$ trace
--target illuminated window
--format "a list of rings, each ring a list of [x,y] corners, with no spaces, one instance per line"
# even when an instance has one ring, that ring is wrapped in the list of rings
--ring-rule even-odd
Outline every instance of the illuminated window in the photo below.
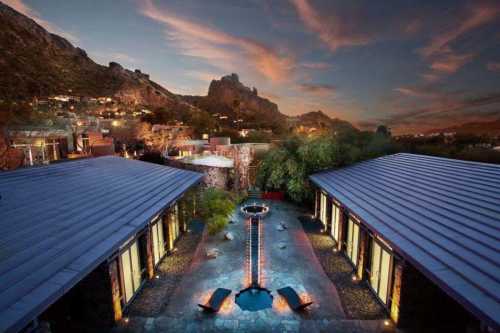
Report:
[[[388,299],[388,295],[391,270],[392,261],[392,257],[390,253],[382,247],[379,243],[372,239],[371,255],[370,280],[370,284],[373,289],[382,302],[386,304]]]
[[[142,271],[140,258],[138,244],[135,240],[126,250],[121,253],[120,257],[120,261],[122,273],[123,281],[122,291],[124,299],[126,305],[132,298],[136,291],[140,288],[142,281]]]
[[[321,193],[320,210],[320,220],[325,227],[327,224],[327,196],[323,193]]]
[[[350,217],[348,222],[347,245],[347,254],[350,260],[353,264],[355,266],[357,266],[358,257],[359,241],[359,225],[353,221],[351,217]]]
[[[339,232],[340,216],[341,212],[339,207],[336,204],[332,203],[332,207],[331,226],[331,236],[336,240],[334,241],[339,242]]]

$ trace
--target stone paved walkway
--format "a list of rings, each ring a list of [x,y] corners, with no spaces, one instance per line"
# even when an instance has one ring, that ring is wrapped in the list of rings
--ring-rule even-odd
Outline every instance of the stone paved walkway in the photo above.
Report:
[[[182,279],[185,273],[189,268],[198,245],[201,239],[204,228],[204,222],[197,220],[193,220],[188,226],[189,232],[182,234],[176,245],[176,252],[164,258],[157,268],[157,278],[148,281],[132,303],[127,311],[126,315],[131,316],[143,316],[150,317],[159,315],[169,302],[173,293]]]
[[[267,202],[271,207],[271,214],[263,220],[264,259],[262,284],[271,291],[274,298],[273,308],[255,312],[242,311],[234,301],[235,294],[249,285],[245,267],[246,249],[246,228],[245,221],[239,214],[235,214],[236,223],[228,226],[227,230],[234,234],[233,241],[224,240],[222,234],[211,236],[204,235],[191,264],[166,308],[159,315],[152,314],[148,316],[131,316],[126,323],[122,322],[116,331],[121,332],[308,332],[380,332],[391,329],[384,326],[381,320],[369,321],[347,320],[343,310],[337,290],[323,270],[298,219],[302,212],[295,206],[286,203],[274,202]],[[302,314],[293,313],[275,290],[288,285],[293,286],[302,296],[310,299],[315,303]],[[218,314],[206,314],[197,307],[197,303],[203,303],[207,301],[214,289],[219,287],[229,288],[233,291]],[[221,251],[221,255],[216,259],[208,259],[205,255],[206,250],[215,247]],[[288,229],[284,231],[276,230],[280,220],[287,224]],[[286,244],[286,248],[280,248],[281,243]]]
[[[334,242],[330,236],[321,232],[322,226],[320,222],[313,220],[307,216],[301,216],[300,219],[316,255],[320,262],[326,274],[337,288],[347,318],[352,319],[372,320],[377,319],[383,319],[387,317],[385,310],[376,299],[373,293],[370,291],[366,281],[361,281],[352,282],[352,276],[354,271],[346,256],[340,252],[333,252]]]

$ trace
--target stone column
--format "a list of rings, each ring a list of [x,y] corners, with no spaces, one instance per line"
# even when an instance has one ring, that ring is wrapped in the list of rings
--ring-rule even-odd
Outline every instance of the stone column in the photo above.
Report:
[[[120,284],[118,270],[118,259],[115,259],[108,264],[108,268],[109,272],[111,288],[112,303],[114,315],[114,321],[118,321],[122,319],[122,311],[120,293]]]
[[[339,227],[339,240],[337,244],[337,250],[340,251],[342,250],[342,244],[346,230],[346,213],[341,207],[339,211],[340,215],[339,220],[339,224],[338,229]]]
[[[317,220],[319,217],[319,200],[320,194],[319,196],[319,191],[320,190],[316,189],[315,194],[315,201],[314,212],[314,216]]]
[[[365,271],[364,267],[367,261],[368,250],[369,242],[369,236],[367,232],[360,227],[360,235],[358,257],[358,264],[357,268],[356,277],[360,280],[362,280],[365,276]]]
[[[393,283],[392,294],[391,299],[392,299],[390,311],[390,316],[394,323],[398,324],[399,318],[399,312],[401,292],[402,280],[404,266],[403,262],[399,261],[400,260],[395,260],[394,265],[394,278]]]
[[[151,228],[149,224],[146,231],[146,236],[147,244],[146,249],[147,247],[147,264],[146,271],[147,269],[148,278],[151,279],[154,277],[154,267],[153,248]]]

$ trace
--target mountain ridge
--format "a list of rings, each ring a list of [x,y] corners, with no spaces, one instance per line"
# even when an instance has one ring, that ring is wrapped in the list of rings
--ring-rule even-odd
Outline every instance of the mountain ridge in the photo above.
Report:
[[[42,98],[60,94],[93,97],[112,96],[122,103],[130,105],[142,105],[154,108],[165,108],[181,112],[187,109],[203,111],[217,117],[218,121],[225,127],[278,129],[283,127],[291,117],[281,113],[277,104],[266,98],[259,96],[257,89],[248,87],[241,83],[237,74],[230,74],[211,82],[206,96],[184,96],[173,93],[150,79],[148,75],[137,69],[133,71],[126,69],[116,62],[110,62],[108,67],[98,64],[91,59],[83,49],[74,46],[65,38],[49,32],[33,20],[0,1],[0,74],[0,100],[17,101],[27,101],[36,97]]]

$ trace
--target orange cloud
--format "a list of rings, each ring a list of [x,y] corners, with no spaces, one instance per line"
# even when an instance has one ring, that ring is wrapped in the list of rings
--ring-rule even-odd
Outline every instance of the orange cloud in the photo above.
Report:
[[[318,33],[318,38],[333,52],[342,47],[355,46],[368,44],[372,39],[365,34],[353,32],[340,18],[330,14],[327,18],[319,14],[307,0],[290,0],[294,6],[300,18],[309,30]]]
[[[300,91],[306,93],[318,96],[324,97],[329,96],[333,96],[335,93],[336,89],[332,85],[324,84],[316,84],[304,83],[297,86]]]
[[[244,57],[253,69],[269,80],[276,82],[282,82],[290,79],[295,65],[294,59],[290,56],[281,54],[275,50],[253,39],[238,37],[205,25],[182,18],[176,16],[169,11],[162,10],[155,5],[152,0],[141,1],[141,11],[145,16],[163,24],[169,28],[166,32],[168,38],[172,41],[177,43],[183,54],[204,59],[213,65],[226,70],[239,68],[242,63],[240,58]]]

